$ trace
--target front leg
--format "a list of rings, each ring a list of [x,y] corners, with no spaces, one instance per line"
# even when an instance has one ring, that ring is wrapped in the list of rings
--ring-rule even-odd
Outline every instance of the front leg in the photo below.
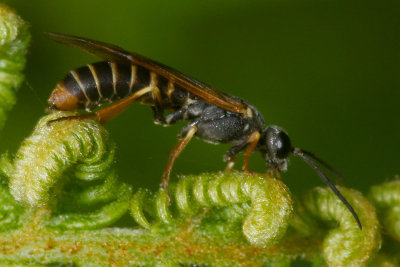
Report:
[[[254,150],[260,138],[260,134],[257,130],[251,134],[243,141],[237,145],[234,146],[229,149],[224,156],[224,161],[228,163],[225,172],[229,172],[233,167],[236,159],[236,155],[247,147],[246,153],[242,169],[246,172],[249,172],[248,167],[248,161],[250,156]]]
[[[260,138],[261,135],[260,135],[259,131],[255,131],[248,137],[247,142],[248,146],[246,152],[244,162],[242,167],[243,171],[248,173],[249,172],[248,167],[248,161],[250,156],[256,147]]]
[[[230,172],[232,169],[235,163],[236,159],[236,155],[246,148],[247,144],[247,137],[245,140],[236,145],[231,147],[225,154],[223,158],[223,161],[228,163],[225,169],[225,172]]]

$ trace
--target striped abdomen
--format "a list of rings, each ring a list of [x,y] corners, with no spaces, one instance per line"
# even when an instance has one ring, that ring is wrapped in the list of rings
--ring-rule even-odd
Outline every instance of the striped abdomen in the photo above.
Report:
[[[103,61],[91,64],[85,66],[71,71],[62,81],[58,83],[49,100],[50,104],[61,110],[70,110],[82,108],[91,109],[103,103],[117,100],[125,97],[151,84],[154,80],[158,80],[156,75],[152,73],[147,69],[140,66],[111,63]]]
[[[138,101],[145,104],[162,106],[165,109],[174,109],[178,108],[190,99],[196,98],[181,87],[177,86],[171,81],[143,67],[135,65],[127,65],[102,61],[85,66],[71,71],[62,81],[57,84],[50,97],[49,104],[53,107],[59,110],[74,110],[82,108],[89,110],[100,105],[105,102],[111,102],[128,96],[135,93],[144,88],[151,87],[153,90],[139,98]]]

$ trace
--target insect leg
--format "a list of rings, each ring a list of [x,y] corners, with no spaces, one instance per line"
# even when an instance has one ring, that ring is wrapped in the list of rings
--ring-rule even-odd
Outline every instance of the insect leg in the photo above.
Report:
[[[245,156],[244,162],[242,168],[245,172],[249,172],[248,167],[248,161],[251,154],[255,148],[260,138],[260,133],[257,131],[256,131],[252,133],[247,140],[247,145],[248,145]]]
[[[164,110],[162,109],[157,105],[155,106],[151,106],[152,111],[153,115],[153,120],[154,124],[161,125],[165,126],[168,125],[165,118],[164,114]]]
[[[185,115],[187,111],[187,110],[185,107],[167,115],[166,120],[167,124],[170,125],[175,124],[177,122],[185,119]]]
[[[155,105],[150,108],[152,108],[153,116],[153,122],[158,125],[166,125],[165,117],[164,114],[164,110],[162,106],[162,98],[160,89],[157,86],[157,75],[153,72],[150,73],[151,77],[151,82],[150,87],[151,85],[154,89],[152,92],[152,96],[154,100]]]
[[[99,110],[95,113],[100,123],[104,124],[112,119],[128,108],[136,99],[148,93],[153,91],[153,87],[149,86],[139,90],[131,95],[119,101],[115,104],[109,106],[105,108]]]
[[[168,192],[168,187],[171,173],[175,160],[183,150],[195,134],[197,130],[197,126],[195,125],[196,124],[190,123],[187,128],[186,126],[181,133],[181,135],[185,137],[179,139],[178,143],[176,145],[170,153],[169,156],[165,169],[164,169],[162,178],[160,186],[161,188],[165,189],[166,192]]]
[[[49,121],[48,123],[52,123],[56,121],[68,120],[72,120],[76,119],[79,120],[88,118],[97,117],[98,121],[103,124],[109,121],[129,107],[130,104],[138,98],[150,92],[154,89],[151,87],[146,87],[141,89],[129,96],[121,100],[116,103],[109,106],[101,109],[94,113],[86,114],[79,115],[75,116],[62,117],[54,120]]]
[[[165,117],[162,109],[157,108],[157,106],[152,106],[153,116],[153,122],[156,124],[164,126],[168,126],[176,123],[177,122],[185,119],[185,115],[187,111],[185,107],[169,114]]]
[[[230,172],[233,167],[235,163],[236,159],[236,155],[244,149],[247,145],[247,139],[239,144],[231,147],[225,154],[223,158],[223,161],[228,163],[225,169],[225,172]]]

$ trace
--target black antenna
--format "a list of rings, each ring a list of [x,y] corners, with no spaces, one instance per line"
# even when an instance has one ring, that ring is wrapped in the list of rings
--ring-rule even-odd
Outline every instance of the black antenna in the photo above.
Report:
[[[342,174],[330,165],[320,158],[316,156],[316,155],[309,151],[301,149],[300,151],[304,154],[307,155],[319,163],[323,166],[338,178],[341,180],[343,180]]]
[[[353,208],[339,191],[332,183],[328,178],[316,164],[306,156],[303,154],[306,154],[310,156],[325,166],[325,164],[321,163],[312,153],[306,152],[298,148],[294,148],[293,150],[293,154],[300,157],[316,171],[322,179],[331,189],[335,194],[343,203],[351,213],[356,221],[360,229],[361,230],[362,230],[362,226],[357,214],[356,213]]]

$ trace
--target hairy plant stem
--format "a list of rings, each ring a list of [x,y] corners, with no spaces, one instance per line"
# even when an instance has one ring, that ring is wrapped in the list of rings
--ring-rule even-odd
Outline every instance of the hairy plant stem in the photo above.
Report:
[[[26,59],[25,57],[30,40],[30,36],[27,23],[22,20],[13,10],[4,4],[0,4],[0,131],[4,126],[7,113],[14,105],[16,101],[15,92],[22,82],[23,78],[22,71],[25,65]]]

